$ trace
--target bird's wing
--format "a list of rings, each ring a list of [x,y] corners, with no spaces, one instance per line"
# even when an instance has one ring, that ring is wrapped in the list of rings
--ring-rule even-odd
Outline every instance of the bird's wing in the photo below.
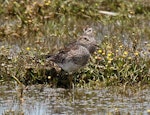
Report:
[[[75,64],[85,65],[87,62],[90,56],[89,51],[84,47],[80,45],[74,45],[76,46],[72,47],[68,55],[67,56],[68,59],[72,59]]]
[[[63,63],[63,61],[67,58],[72,58],[69,56],[74,54],[71,54],[72,50],[73,50],[77,49],[77,45],[69,45],[69,46],[64,48],[64,49],[59,50],[59,52],[55,54],[50,56],[48,60],[53,61],[56,63]]]

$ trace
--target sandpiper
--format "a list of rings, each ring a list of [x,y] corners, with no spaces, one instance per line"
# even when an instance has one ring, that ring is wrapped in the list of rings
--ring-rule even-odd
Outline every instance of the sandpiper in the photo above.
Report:
[[[70,43],[68,46],[61,50],[56,54],[49,56],[48,55],[47,61],[52,61],[54,62],[61,68],[65,71],[69,73],[75,72],[76,71],[83,67],[87,64],[91,54],[96,50],[96,41],[94,37],[93,30],[92,28],[85,28],[84,31],[83,35],[78,38],[76,42]]]

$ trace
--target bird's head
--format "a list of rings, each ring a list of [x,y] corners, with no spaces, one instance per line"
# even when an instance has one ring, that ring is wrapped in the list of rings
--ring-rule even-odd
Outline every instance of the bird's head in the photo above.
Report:
[[[78,39],[77,43],[85,47],[89,50],[90,53],[93,53],[96,49],[96,45],[97,47],[96,41],[94,37],[86,36],[82,36]]]
[[[86,27],[83,29],[84,35],[93,36],[94,36],[95,32],[94,32],[93,28],[89,27]]]

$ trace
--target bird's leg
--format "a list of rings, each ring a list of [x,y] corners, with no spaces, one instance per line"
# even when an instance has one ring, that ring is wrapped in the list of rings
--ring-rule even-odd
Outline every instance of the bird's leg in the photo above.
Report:
[[[73,74],[69,74],[68,78],[69,76],[68,80],[69,78],[70,88],[69,89],[71,93],[72,101],[74,104],[75,100],[74,102],[75,98],[74,100],[75,96],[75,94],[74,90],[75,92],[74,88],[75,90],[74,85],[73,78]]]
[[[70,85],[70,89],[72,89],[73,88],[74,89],[73,77],[73,76],[72,72],[70,75],[69,73],[69,79],[68,77]]]

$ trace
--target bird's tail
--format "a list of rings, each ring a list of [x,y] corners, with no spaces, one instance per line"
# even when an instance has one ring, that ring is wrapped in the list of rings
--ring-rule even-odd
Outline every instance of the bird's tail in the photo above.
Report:
[[[34,57],[34,61],[35,59],[38,63],[39,60],[52,61],[53,61],[54,56],[51,54],[45,54],[43,55],[39,55]]]
[[[50,54],[49,55],[45,55],[46,62],[47,61],[54,61],[54,55]]]

